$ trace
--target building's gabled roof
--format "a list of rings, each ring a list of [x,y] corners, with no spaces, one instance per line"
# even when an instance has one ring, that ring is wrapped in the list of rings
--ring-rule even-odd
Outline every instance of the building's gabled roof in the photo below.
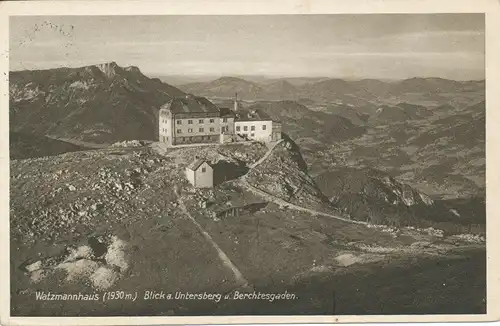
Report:
[[[218,113],[219,109],[211,102],[207,99],[203,97],[199,97],[192,95],[187,95],[183,97],[177,97],[173,99],[161,107],[163,109],[165,108],[169,110],[173,113],[205,113],[209,112]]]
[[[236,112],[236,116],[235,121],[270,121],[272,120],[270,116],[264,112],[260,110],[257,109],[253,110],[249,110],[245,109],[243,110],[239,110]]]
[[[201,158],[197,158],[191,162],[188,166],[189,169],[195,171],[205,162],[210,166],[206,160]]]
[[[224,118],[228,117],[234,117],[236,116],[234,112],[230,108],[226,107],[221,107],[219,108],[220,114],[220,116]]]

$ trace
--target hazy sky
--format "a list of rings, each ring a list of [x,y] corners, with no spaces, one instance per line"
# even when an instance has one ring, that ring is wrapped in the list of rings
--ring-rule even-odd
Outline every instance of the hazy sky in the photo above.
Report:
[[[108,16],[10,17],[10,58],[11,70],[40,69],[65,66],[74,67],[113,61],[123,66],[136,65],[147,75],[212,75],[325,76],[347,78],[404,78],[418,76],[430,76],[464,80],[484,78],[484,14],[402,14],[380,15],[286,15],[254,16]]]

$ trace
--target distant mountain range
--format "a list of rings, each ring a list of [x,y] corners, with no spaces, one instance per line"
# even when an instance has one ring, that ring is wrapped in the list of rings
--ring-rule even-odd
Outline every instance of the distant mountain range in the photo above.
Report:
[[[406,93],[435,94],[454,92],[470,92],[484,90],[484,81],[456,81],[439,78],[412,78],[404,80],[391,82],[372,79],[366,79],[354,81],[339,79],[314,79],[301,83],[295,83],[285,78],[263,82],[256,82],[234,77],[222,77],[213,81],[192,83],[178,86],[184,91],[204,96],[225,98],[233,97],[237,92],[241,99],[250,100],[300,99],[305,98],[329,101],[338,101],[355,98],[366,101],[393,96],[399,96]]]

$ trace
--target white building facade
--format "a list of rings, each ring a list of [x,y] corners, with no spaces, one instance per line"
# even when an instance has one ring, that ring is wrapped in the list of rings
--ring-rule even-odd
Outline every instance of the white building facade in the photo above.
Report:
[[[235,134],[239,135],[250,140],[265,141],[271,141],[272,127],[272,120],[248,120],[250,121],[242,120],[237,120],[234,122]]]

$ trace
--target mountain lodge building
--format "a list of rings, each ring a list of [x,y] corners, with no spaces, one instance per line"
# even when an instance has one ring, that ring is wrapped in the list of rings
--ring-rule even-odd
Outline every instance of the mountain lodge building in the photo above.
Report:
[[[249,141],[260,141],[269,142],[281,139],[281,124],[273,120],[264,113],[257,110],[241,110],[236,96],[233,111],[229,108],[219,108],[206,98],[189,94],[184,97],[175,98],[162,106],[159,111],[159,141],[172,146],[187,144],[204,144]]]

